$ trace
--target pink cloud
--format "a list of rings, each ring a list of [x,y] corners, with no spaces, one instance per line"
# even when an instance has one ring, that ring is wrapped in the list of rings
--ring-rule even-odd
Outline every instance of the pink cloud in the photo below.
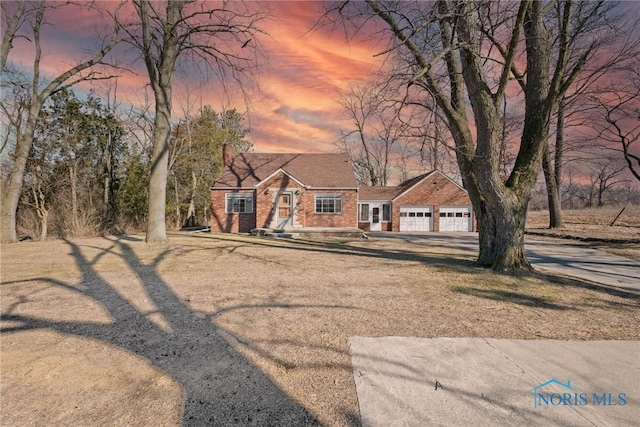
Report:
[[[324,28],[311,30],[322,12],[322,2],[278,2],[269,3],[273,19],[266,23],[265,30],[270,36],[263,39],[262,43],[269,56],[269,65],[262,68],[258,91],[250,91],[251,106],[248,120],[252,130],[251,136],[258,151],[332,151],[332,145],[339,137],[340,129],[345,129],[348,123],[344,121],[337,99],[349,84],[366,79],[379,64],[373,56],[376,50],[373,43],[346,43],[341,33],[333,33]],[[99,44],[100,38],[109,32],[111,25],[106,9],[114,10],[118,2],[96,2],[103,12],[76,6],[67,6],[49,11],[47,15],[47,25],[43,30],[43,57],[41,69],[43,76],[53,76],[91,55]],[[234,107],[241,111],[245,110],[245,102],[240,92],[226,93],[218,81],[203,82],[199,76],[188,76],[183,68],[177,72],[174,91],[174,113],[178,118],[182,113],[187,88],[191,88],[191,99],[197,96],[199,103],[210,105],[217,110]],[[116,49],[118,61],[131,71],[118,70],[118,101],[140,107],[145,103],[145,90],[148,80],[143,64],[132,50],[123,46]],[[27,71],[32,67],[34,51],[32,44],[21,38],[11,53],[9,60],[19,64]],[[93,88],[88,84],[82,84],[77,89],[88,91]]]

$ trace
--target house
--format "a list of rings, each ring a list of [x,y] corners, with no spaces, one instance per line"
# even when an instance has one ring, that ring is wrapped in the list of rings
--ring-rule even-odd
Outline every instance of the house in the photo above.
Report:
[[[358,188],[352,167],[346,154],[302,154],[246,153],[234,154],[226,144],[223,148],[223,167],[220,175],[211,186],[211,214],[210,226],[212,232],[248,232],[255,228],[287,229],[321,227],[357,227],[357,200]]]
[[[408,180],[395,187],[360,187],[358,203],[358,227],[365,231],[472,231],[476,228],[470,199],[466,190],[440,172],[433,171]]]
[[[211,188],[211,231],[242,233],[258,228],[278,229],[341,228],[357,228],[366,231],[474,231],[474,223],[470,199],[464,189],[440,172],[434,171],[408,180],[395,187],[358,187],[352,166],[346,154],[300,154],[246,153],[234,154],[226,144],[223,148],[223,169]]]

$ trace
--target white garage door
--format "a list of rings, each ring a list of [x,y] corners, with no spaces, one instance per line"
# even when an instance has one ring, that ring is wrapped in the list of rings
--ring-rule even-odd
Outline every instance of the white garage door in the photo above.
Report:
[[[452,231],[456,232],[461,231],[473,231],[472,218],[471,211],[472,213],[471,207],[467,206],[463,207],[447,207],[441,206],[439,212],[439,231]]]
[[[400,218],[399,231],[432,231],[432,206],[400,206]]]

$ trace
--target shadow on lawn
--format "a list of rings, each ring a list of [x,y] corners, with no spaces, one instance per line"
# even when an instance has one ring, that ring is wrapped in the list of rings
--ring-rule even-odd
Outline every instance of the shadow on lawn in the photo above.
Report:
[[[391,240],[401,241],[416,250],[409,251],[405,248],[397,249],[385,249],[355,245],[351,242],[301,239],[273,240],[254,237],[243,237],[235,235],[217,235],[200,235],[196,237],[230,243],[224,250],[235,250],[243,246],[275,247],[286,250],[304,251],[319,254],[326,253],[371,258],[368,262],[388,260],[418,262],[433,266],[440,271],[456,273],[487,272],[485,268],[478,267],[472,255],[452,254],[440,242],[436,246],[440,252],[427,252],[423,242],[416,243],[401,236]],[[630,290],[603,285],[576,278],[571,278],[555,274],[534,271],[529,273],[524,273],[517,277],[524,278],[529,277],[539,279],[557,287],[568,288],[587,289],[626,300],[626,302],[603,300],[603,303],[612,306],[640,307],[640,291]],[[576,308],[556,304],[547,299],[512,290],[496,289],[484,289],[460,286],[452,289],[457,292],[482,298],[515,303],[523,306],[562,310]],[[468,248],[462,244],[461,249]]]
[[[229,242],[227,246],[221,247],[226,251],[235,251],[241,247],[254,247],[277,248],[284,250],[301,251],[313,254],[342,254],[356,257],[373,258],[367,262],[391,260],[389,261],[397,261],[418,262],[435,266],[443,270],[466,272],[471,269],[485,270],[478,267],[472,257],[458,254],[425,252],[423,247],[414,244],[415,250],[409,251],[405,249],[384,249],[373,247],[366,247],[352,244],[354,241],[324,240],[316,240],[299,238],[295,239],[274,239],[259,237],[248,237],[229,234],[221,235],[201,235],[190,237],[217,241],[223,243]]]
[[[227,333],[215,324],[214,315],[208,315],[194,311],[174,293],[157,271],[158,266],[169,250],[159,253],[150,263],[143,263],[125,240],[117,238],[110,247],[104,248],[92,259],[88,259],[78,245],[70,241],[66,241],[71,250],[74,260],[82,275],[79,286],[51,278],[33,278],[98,302],[110,315],[113,320],[109,325],[86,322],[59,322],[33,316],[13,314],[20,300],[2,315],[1,319],[18,325],[2,328],[3,334],[42,329],[49,329],[67,334],[99,340],[121,348],[146,359],[153,365],[171,376],[182,385],[184,392],[183,425],[229,425],[296,426],[321,425],[315,416],[286,394],[266,375],[229,344]],[[120,257],[139,278],[146,293],[170,328],[166,331],[153,322],[98,274],[94,267],[99,260],[107,254]],[[347,423],[359,424],[358,415],[344,414]],[[252,346],[248,341],[241,345]]]
[[[483,289],[468,287],[453,287],[452,290],[459,293],[480,298],[489,299],[502,302],[508,302],[529,307],[557,310],[562,310],[573,309],[570,307],[564,306],[553,303],[544,298],[517,292],[498,289]]]

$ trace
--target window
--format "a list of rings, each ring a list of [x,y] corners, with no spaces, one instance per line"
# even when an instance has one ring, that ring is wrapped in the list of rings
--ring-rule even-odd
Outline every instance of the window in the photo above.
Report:
[[[253,195],[249,193],[226,193],[226,213],[253,213]]]
[[[342,213],[342,194],[319,194],[315,196],[315,213]]]
[[[392,219],[390,219],[391,215],[391,208],[390,204],[383,204],[383,216],[382,221],[384,222],[388,222]]]
[[[369,204],[364,204],[364,203],[359,205],[359,212],[358,221],[361,222],[368,222],[369,220]]]

